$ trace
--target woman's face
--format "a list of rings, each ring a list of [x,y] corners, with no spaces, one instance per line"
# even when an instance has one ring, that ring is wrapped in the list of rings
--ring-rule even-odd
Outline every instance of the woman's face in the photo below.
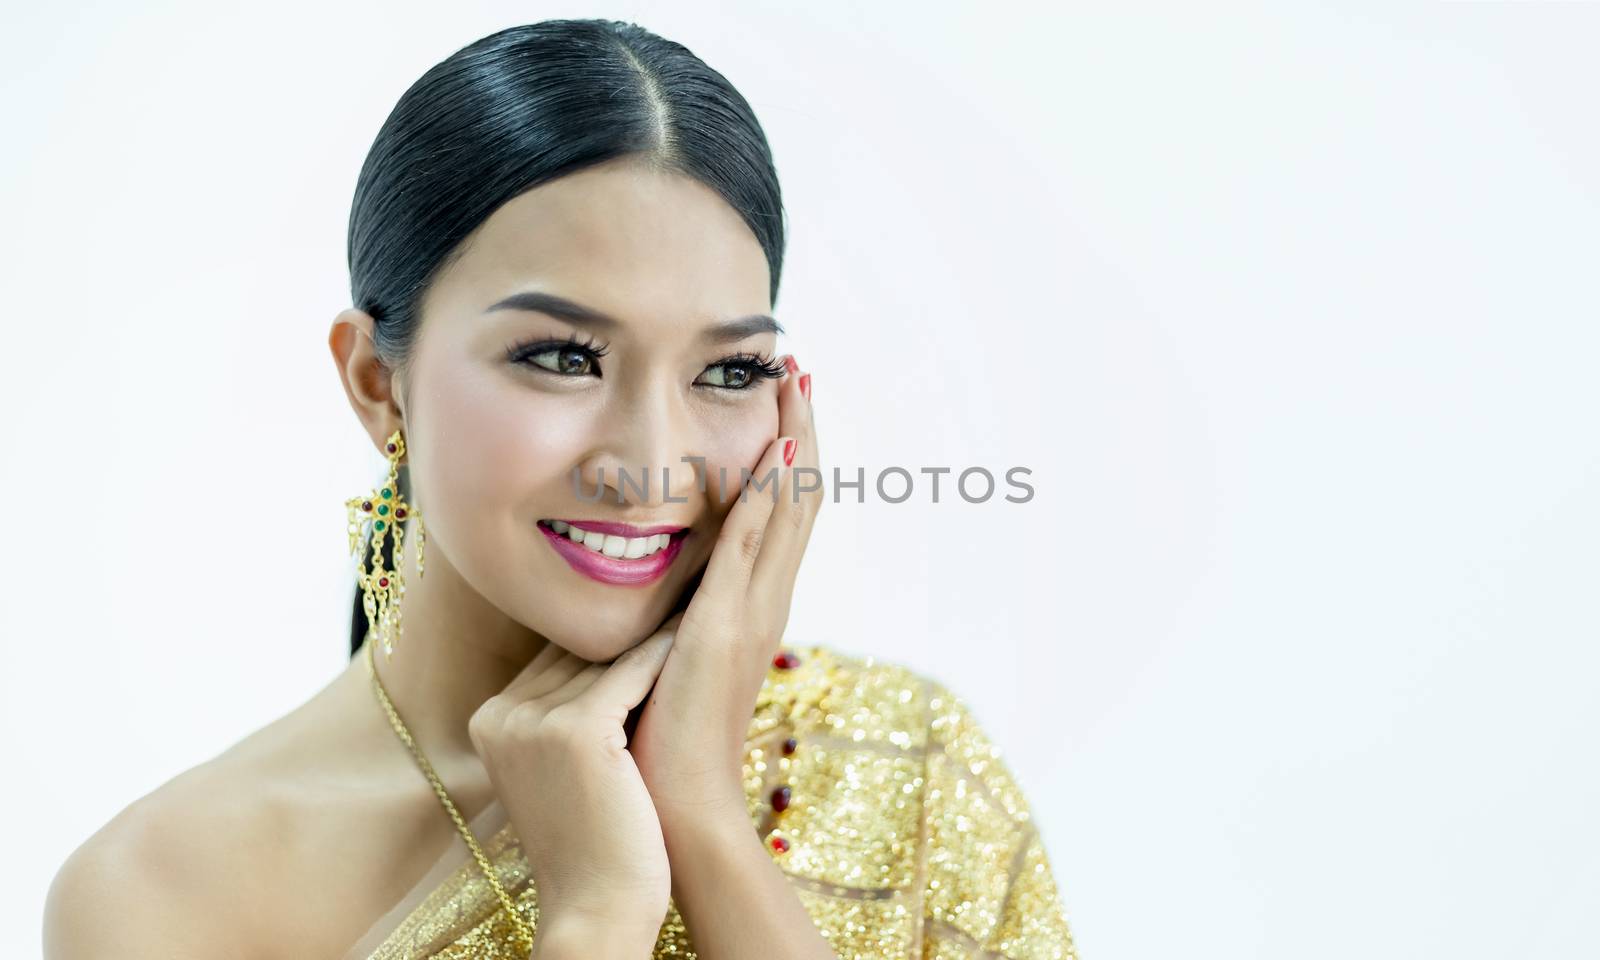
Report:
[[[422,303],[420,331],[406,389],[405,427],[413,495],[427,528],[428,550],[441,549],[465,582],[506,615],[587,660],[608,661],[651,633],[709,558],[721,521],[737,498],[741,467],[752,470],[778,430],[777,385],[759,366],[775,359],[767,260],[752,231],[720,195],[689,177],[616,160],[539,186],[499,208],[468,240],[460,256],[433,284]],[[655,556],[630,557],[661,542],[606,544],[606,522],[679,530]],[[510,297],[543,294],[579,306],[591,319],[569,316],[556,302],[528,297],[497,307]],[[572,538],[574,521],[598,552]],[[730,492],[718,495],[723,474]]]

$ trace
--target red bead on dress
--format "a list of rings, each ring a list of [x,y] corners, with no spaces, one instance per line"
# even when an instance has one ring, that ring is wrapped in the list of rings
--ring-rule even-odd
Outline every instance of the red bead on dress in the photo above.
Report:
[[[793,654],[787,651],[782,651],[775,656],[773,660],[773,666],[778,669],[783,670],[788,670],[797,667],[800,663],[799,658]]]
[[[786,840],[779,836],[774,835],[771,839],[771,845],[774,850],[780,853],[787,852],[790,846]]]

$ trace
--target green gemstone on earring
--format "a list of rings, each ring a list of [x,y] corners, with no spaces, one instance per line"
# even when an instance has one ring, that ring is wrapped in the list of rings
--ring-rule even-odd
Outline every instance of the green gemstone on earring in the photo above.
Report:
[[[389,488],[386,487],[381,490],[381,496],[385,499],[391,498],[392,494]]]
[[[380,520],[374,522],[374,530],[382,532],[385,528],[385,522]]]
[[[386,505],[380,505],[378,508],[379,515],[387,515],[389,512],[389,507]]]

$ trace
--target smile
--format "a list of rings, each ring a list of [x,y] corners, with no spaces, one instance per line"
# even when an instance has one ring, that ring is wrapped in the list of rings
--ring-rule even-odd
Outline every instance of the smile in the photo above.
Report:
[[[574,570],[597,581],[610,584],[635,586],[650,583],[663,575],[677,555],[690,532],[687,527],[661,526],[642,528],[613,522],[542,519],[537,526],[556,550]]]

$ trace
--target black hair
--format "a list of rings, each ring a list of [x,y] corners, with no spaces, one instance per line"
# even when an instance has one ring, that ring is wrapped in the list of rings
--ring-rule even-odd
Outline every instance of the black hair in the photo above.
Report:
[[[418,332],[420,304],[429,285],[461,252],[461,242],[503,204],[540,184],[622,156],[690,176],[716,191],[743,217],[764,250],[769,268],[771,301],[776,302],[785,242],[784,208],[770,148],[751,107],[732,85],[685,47],[629,22],[599,19],[558,19],[507,28],[469,44],[428,70],[400,98],[376,136],[358,176],[347,234],[353,305],[373,316],[375,352],[389,370],[405,370]],[[349,651],[357,653],[368,629],[359,587],[355,589]],[[409,471],[404,463],[397,472],[401,495],[410,500]],[[394,569],[392,535],[383,545],[385,568]],[[370,563],[371,545],[361,547]]]

